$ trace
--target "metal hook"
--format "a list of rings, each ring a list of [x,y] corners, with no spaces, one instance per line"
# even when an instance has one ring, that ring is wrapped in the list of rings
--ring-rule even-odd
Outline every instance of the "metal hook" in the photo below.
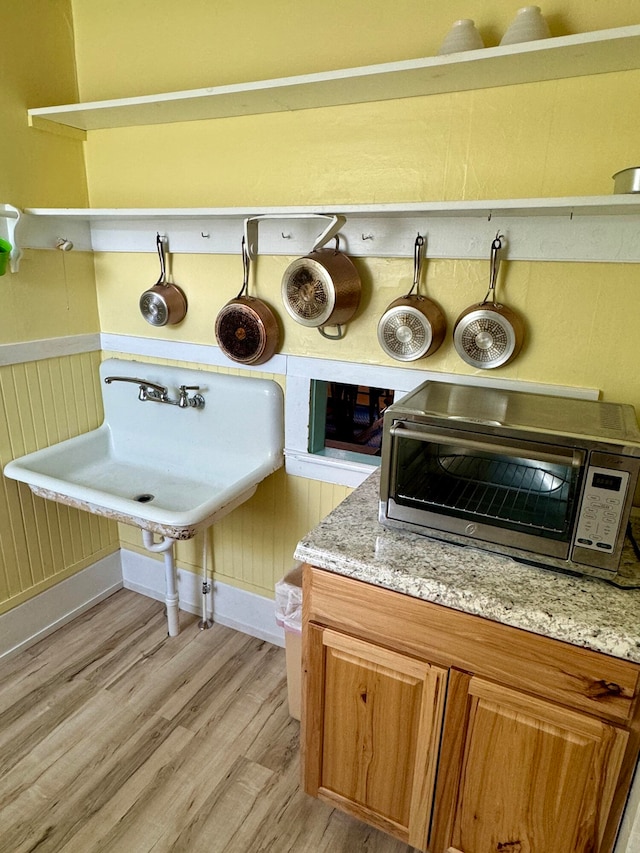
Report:
[[[250,260],[255,260],[258,253],[258,224],[259,216],[246,218],[244,221],[243,240],[244,247],[243,252],[245,250]]]
[[[346,217],[338,214],[311,214],[324,218],[330,218],[331,222],[323,232],[319,236],[312,247],[312,251],[316,251],[317,249],[321,248],[332,239],[337,236],[338,232],[346,223]]]

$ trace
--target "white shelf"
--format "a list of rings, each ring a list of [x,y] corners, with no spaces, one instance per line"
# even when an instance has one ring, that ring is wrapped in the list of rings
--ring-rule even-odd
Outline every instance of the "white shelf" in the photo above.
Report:
[[[156,252],[156,231],[167,236],[171,253],[210,254],[239,254],[245,219],[259,216],[258,250],[260,254],[297,256],[307,254],[325,225],[309,214],[340,214],[347,220],[340,232],[340,248],[353,257],[412,257],[416,233],[425,235],[427,258],[486,259],[497,229],[507,237],[507,257],[514,260],[585,261],[628,263],[640,263],[640,194],[562,198],[407,203],[304,207],[148,209],[26,209],[21,218],[19,236],[22,248],[54,248],[59,238],[71,240],[76,249],[110,252]]]
[[[640,66],[640,25],[625,27],[453,54],[281,78],[152,95],[32,109],[28,111],[30,125],[59,132],[66,129],[74,136],[92,130],[199,120],[361,103],[510,85],[636,69]]]

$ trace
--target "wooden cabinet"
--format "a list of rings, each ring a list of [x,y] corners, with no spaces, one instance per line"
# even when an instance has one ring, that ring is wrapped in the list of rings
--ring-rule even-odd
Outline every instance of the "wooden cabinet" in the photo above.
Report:
[[[450,775],[449,815],[444,799],[432,842],[433,850],[452,848],[467,853],[538,851],[568,851],[579,853],[599,850],[628,739],[626,731],[598,719],[462,673],[468,684],[466,702],[457,709],[463,712],[464,721],[451,740],[459,745],[443,757],[442,773]]]
[[[306,791],[403,840],[419,850],[440,853],[605,853],[611,850],[639,751],[638,666],[333,574],[305,568],[303,654],[303,780]]]
[[[419,848],[426,837],[432,806],[437,758],[441,732],[447,670],[333,631],[312,626],[308,637],[312,655],[317,664],[308,683],[312,696],[311,705],[323,708],[318,720],[322,737],[307,764],[308,792],[320,797]]]

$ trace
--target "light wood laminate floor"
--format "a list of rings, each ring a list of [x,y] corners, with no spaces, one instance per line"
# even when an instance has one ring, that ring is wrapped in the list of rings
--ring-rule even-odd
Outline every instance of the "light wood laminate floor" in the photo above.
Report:
[[[0,853],[97,853],[104,850],[114,853],[200,853],[410,853],[411,848],[307,796],[299,790],[299,723],[288,716],[284,650],[222,626],[199,632],[196,617],[181,612],[181,634],[168,639],[162,604],[123,589],[48,638],[0,665]]]

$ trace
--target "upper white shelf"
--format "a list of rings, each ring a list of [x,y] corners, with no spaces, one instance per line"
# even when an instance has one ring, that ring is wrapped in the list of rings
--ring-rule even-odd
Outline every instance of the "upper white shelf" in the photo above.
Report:
[[[32,109],[27,112],[32,126],[59,132],[66,128],[74,136],[90,130],[200,120],[361,103],[494,87],[636,69],[640,66],[640,25],[624,27],[452,54],[280,78],[153,95]]]

